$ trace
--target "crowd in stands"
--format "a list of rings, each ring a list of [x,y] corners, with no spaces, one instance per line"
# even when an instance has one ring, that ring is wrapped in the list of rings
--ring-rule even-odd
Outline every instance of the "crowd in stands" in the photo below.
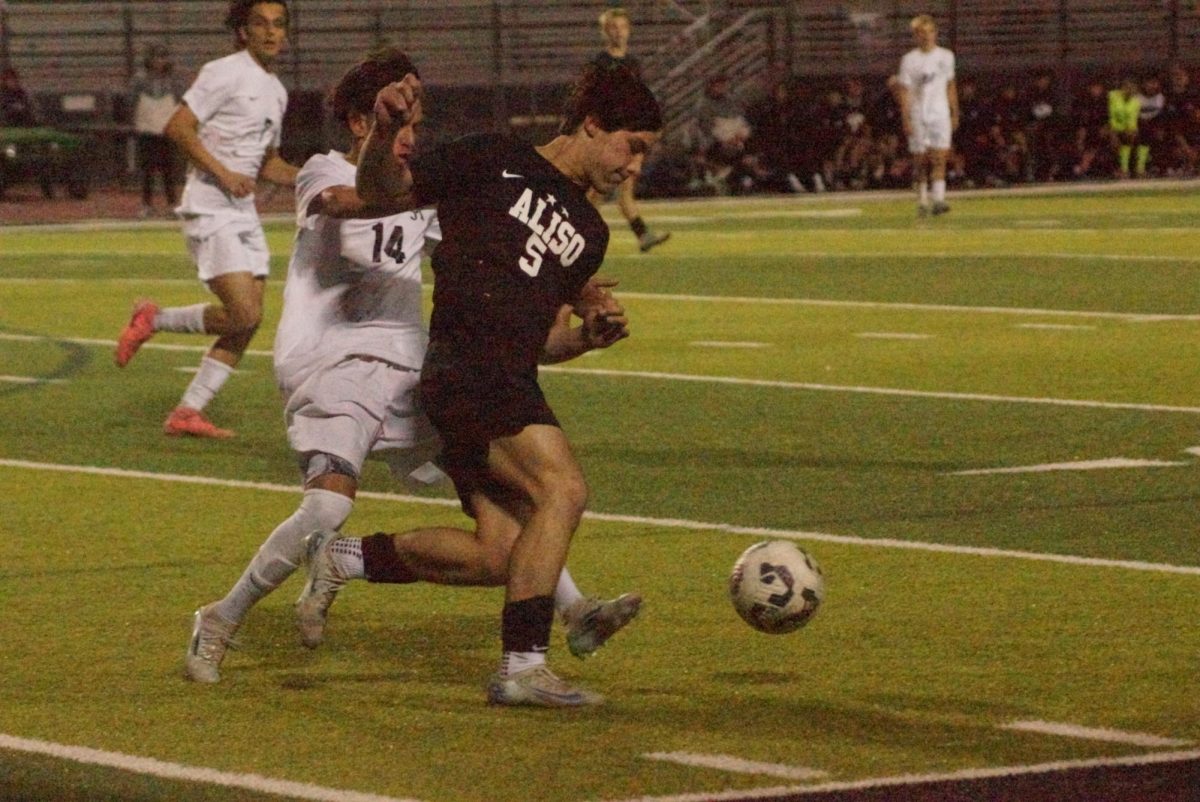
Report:
[[[960,74],[957,80],[961,117],[953,142],[948,181],[954,188],[997,187],[1023,183],[1108,179],[1126,177],[1186,177],[1200,174],[1200,87],[1186,68],[1175,64],[1160,74],[1062,77],[1048,71],[1032,75],[976,77]],[[912,165],[902,133],[900,111],[886,79],[853,77],[826,82],[786,75],[768,77],[760,90],[743,97],[734,96],[724,75],[711,78],[689,122],[666,142],[643,178],[643,195],[714,195],[910,187]]]

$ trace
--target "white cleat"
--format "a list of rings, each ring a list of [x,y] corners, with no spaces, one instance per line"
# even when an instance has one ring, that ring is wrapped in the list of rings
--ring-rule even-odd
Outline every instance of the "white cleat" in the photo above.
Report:
[[[567,626],[567,641],[570,652],[578,658],[586,658],[598,649],[613,635],[633,620],[639,612],[642,601],[641,595],[629,593],[607,601],[587,597],[576,602],[563,613],[563,619]]]
[[[201,683],[212,684],[220,681],[219,667],[228,648],[235,646],[234,635],[241,624],[228,621],[217,614],[211,605],[206,605],[195,612],[193,629],[185,660],[185,673],[188,679]]]
[[[329,609],[337,594],[347,581],[332,558],[330,547],[341,535],[333,530],[317,530],[308,535],[305,540],[307,559],[308,579],[295,605],[295,618],[302,644],[311,649],[315,648],[322,642]]]
[[[515,706],[570,707],[596,705],[605,701],[601,695],[570,685],[558,677],[545,665],[539,665],[506,677],[496,675],[490,680],[487,691],[488,703],[492,705]]]

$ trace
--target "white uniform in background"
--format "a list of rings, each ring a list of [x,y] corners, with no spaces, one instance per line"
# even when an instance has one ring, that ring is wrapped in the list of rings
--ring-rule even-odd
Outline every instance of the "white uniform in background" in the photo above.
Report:
[[[926,52],[916,47],[904,55],[900,63],[898,80],[909,92],[910,108],[902,111],[909,114],[912,125],[912,134],[908,142],[910,153],[919,154],[931,150],[949,150],[951,145],[951,119],[947,85],[955,78],[955,56],[951,50],[936,45],[932,50]]]
[[[231,171],[257,177],[269,148],[279,148],[288,94],[276,75],[265,70],[245,49],[206,64],[182,98],[199,121],[198,135],[209,152]],[[250,272],[258,277],[269,274],[269,253],[252,194],[238,199],[225,192],[211,175],[191,164],[177,214],[184,220],[183,230],[202,281],[227,272]]]
[[[437,436],[417,406],[417,387],[428,340],[423,324],[420,260],[426,244],[440,241],[440,230],[433,210],[408,212],[383,218],[340,220],[319,214],[306,215],[307,206],[326,188],[355,185],[356,168],[338,152],[310,157],[296,177],[297,233],[284,290],[283,309],[274,344],[275,374],[284,402],[289,444],[302,457],[316,453],[337,456],[359,471],[370,452],[379,452],[400,479],[437,454]]]

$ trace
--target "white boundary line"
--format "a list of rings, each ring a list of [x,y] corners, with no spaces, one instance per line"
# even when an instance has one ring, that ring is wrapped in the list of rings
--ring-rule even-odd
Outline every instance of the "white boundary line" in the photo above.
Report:
[[[573,368],[560,365],[544,365],[539,368],[542,372],[578,375],[677,381],[800,390],[805,391],[879,395],[918,398],[1077,407],[1083,408],[1200,414],[1200,407],[1195,407],[1127,402],[1110,402],[1080,399],[1065,399],[913,390],[909,389],[827,384],[772,380],[763,380],[733,377],[591,368]],[[113,347],[116,341],[84,338],[60,338],[0,333],[0,341],[58,341],[105,347]],[[191,346],[178,344],[146,343],[142,349],[200,353],[207,350],[207,346]],[[260,357],[271,357],[271,351],[250,349],[244,355]]]
[[[214,785],[229,788],[237,788],[317,802],[420,802],[414,799],[402,799],[271,778],[260,775],[229,772],[162,761],[155,759],[89,748],[21,738],[0,733],[0,749],[48,756],[85,764],[102,766],[165,779]]]
[[[1200,566],[1179,565],[1056,554],[895,539],[858,537],[812,531],[790,530],[719,523],[595,512],[586,512],[584,517],[590,520],[674,529],[688,529],[757,537],[815,541],[867,547],[1025,560],[1091,567],[1113,568],[1171,574],[1200,576]],[[36,462],[0,458],[0,467],[114,477],[292,493],[301,492],[298,486],[200,476],[151,472],[126,469]],[[459,507],[457,499],[433,498],[362,490],[358,497],[414,504]]]
[[[811,768],[746,760],[732,756],[681,752],[657,752],[642,754],[643,758],[652,760],[675,763],[682,765],[713,769],[726,772],[772,776],[792,780],[818,779],[828,776],[828,772]]]
[[[1132,745],[1149,748],[1160,748],[1164,747],[1177,748],[1191,745],[1191,741],[1169,738],[1143,733],[1130,732],[1107,728],[1096,728],[1064,723],[1036,720],[1013,721],[999,726],[1002,729],[1074,738]]]
[[[651,797],[647,796],[620,800],[608,800],[604,802],[720,802],[724,800],[750,800],[769,799],[784,796],[798,796],[843,791],[887,789],[928,783],[981,780],[1052,773],[1077,769],[1099,769],[1129,766],[1141,766],[1200,759],[1200,750],[1191,751],[1169,752],[1123,757],[1060,761],[1037,764],[964,770],[937,774],[903,775],[852,781],[822,783],[815,785],[769,788]]]

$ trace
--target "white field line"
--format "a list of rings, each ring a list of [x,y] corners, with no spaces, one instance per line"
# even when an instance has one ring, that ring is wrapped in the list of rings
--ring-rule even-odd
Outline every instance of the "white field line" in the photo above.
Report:
[[[1059,309],[939,304],[799,298],[785,298],[742,296],[721,296],[621,291],[620,297],[672,302],[727,303],[753,305],[757,304],[768,305],[920,311],[977,314],[1005,314],[1017,316],[1040,316],[1124,320],[1133,322],[1200,321],[1200,314],[1137,313],[1096,310],[1067,310]],[[116,279],[95,279],[96,282],[195,284],[195,279]],[[0,283],[82,283],[81,279],[27,278],[0,278]],[[432,285],[422,285],[423,292],[430,293]]]
[[[1144,766],[1200,759],[1200,750],[1192,751],[1162,752],[1124,757],[1060,761],[1037,764],[971,769],[935,774],[916,774],[874,778],[855,781],[827,782],[813,785],[737,790],[652,797],[648,796],[621,800],[605,800],[605,802],[721,802],[725,800],[755,800],[861,790],[898,789],[928,783],[984,780],[1053,773],[1081,769],[1100,769],[1130,766]],[[896,795],[887,798],[901,799],[906,798],[902,790],[897,790]]]
[[[736,296],[718,296],[633,292],[620,292],[620,297],[676,302],[721,303],[806,306],[837,308],[850,308],[984,314],[1004,314],[1018,316],[1045,316],[1123,320],[1136,322],[1177,321],[1200,322],[1200,314],[1133,313],[1083,310],[1062,310],[1038,308],[981,306],[841,300],[802,298],[783,298]]]
[[[1080,471],[1187,466],[1195,464],[1187,461],[1167,461],[1123,458],[1112,458],[1022,466],[1014,466],[994,468],[973,469],[949,472],[943,475],[964,476],[1052,472],[1061,471]]]
[[[918,333],[892,332],[860,332],[855,334],[856,337],[866,339],[905,340],[910,340],[915,341],[931,339],[933,335]]]
[[[953,554],[980,557],[1015,559],[1090,567],[1123,569],[1161,573],[1200,576],[1200,566],[1182,565],[1078,556],[885,538],[869,538],[812,531],[792,530],[700,521],[586,511],[585,518],[596,521],[672,529],[685,529],[764,538],[826,542],[844,545]],[[105,467],[46,463],[0,458],[0,467],[214,486],[299,494],[299,486],[201,476],[163,473]],[[383,492],[359,491],[358,497],[413,504],[458,507],[458,499],[432,498]]]
[[[820,392],[831,392],[950,400],[1061,406],[1083,408],[1200,414],[1200,407],[1124,402],[1110,402],[1080,399],[1067,399],[913,390],[893,388],[750,379],[737,377],[709,376],[646,371],[630,371],[590,368],[573,368],[560,365],[546,365],[539,368],[542,372],[613,377],[760,387]],[[209,347],[154,343],[146,343],[141,348],[198,353],[206,352]],[[115,346],[115,341],[83,338],[56,338],[62,342],[109,347]],[[40,341],[57,339],[39,336],[0,333],[0,341]],[[250,349],[244,355],[260,357],[271,357],[271,351]]]
[[[1001,729],[1131,745],[1149,748],[1177,748],[1191,745],[1190,741],[1163,737],[1149,734],[1124,731],[1113,729],[1088,727],[1066,723],[1050,722],[1038,720],[1024,720],[1001,725]]]
[[[61,384],[66,383],[66,379],[50,379],[41,377],[10,375],[0,375],[0,382],[6,383],[27,384],[41,384],[48,383]]]
[[[810,768],[752,761],[725,755],[700,754],[683,752],[656,752],[643,754],[643,758],[728,772],[771,776],[794,780],[818,779],[828,776],[828,772]]]
[[[366,793],[328,788],[311,784],[270,778],[259,775],[228,772],[161,761],[156,759],[94,749],[21,738],[0,733],[0,749],[48,756],[85,764],[102,766],[165,779],[244,789],[257,792],[319,802],[420,802],[412,799],[406,800]]]
[[[688,344],[694,347],[727,348],[740,348],[753,349],[770,347],[768,343],[748,341],[693,341]]]
[[[1177,406],[1169,405],[1039,397],[1006,396],[991,394],[961,393],[847,385],[835,385],[775,380],[764,380],[717,376],[707,376],[646,371],[627,371],[593,368],[570,368],[557,365],[540,367],[545,372],[672,381],[677,381],[813,391],[939,399],[957,401],[973,401],[1028,404],[1103,409],[1200,414],[1200,407]]]
[[[1039,330],[1062,330],[1066,331],[1077,330],[1094,330],[1095,326],[1090,325],[1068,324],[1030,323],[1021,323],[1014,326],[1016,328]]]

